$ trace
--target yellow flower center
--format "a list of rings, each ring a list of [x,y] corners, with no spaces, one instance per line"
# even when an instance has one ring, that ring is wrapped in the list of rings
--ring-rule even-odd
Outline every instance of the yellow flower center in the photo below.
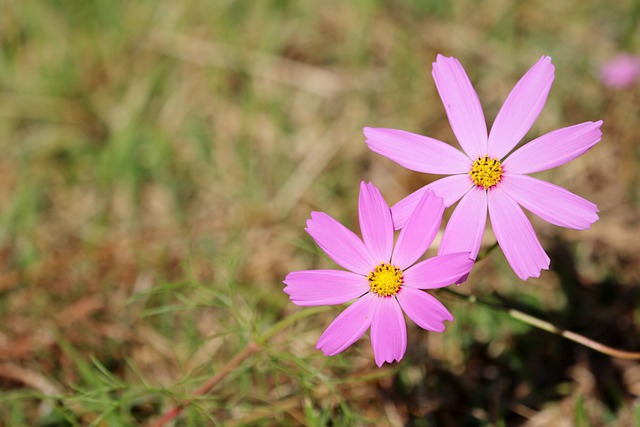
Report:
[[[372,292],[373,292],[382,297],[387,297],[395,295],[400,289],[403,282],[402,272],[399,268],[388,263],[380,263],[367,277]]]
[[[496,185],[501,179],[503,171],[499,160],[488,156],[480,157],[473,163],[470,173],[469,173],[474,183],[478,186],[484,187],[486,189]]]

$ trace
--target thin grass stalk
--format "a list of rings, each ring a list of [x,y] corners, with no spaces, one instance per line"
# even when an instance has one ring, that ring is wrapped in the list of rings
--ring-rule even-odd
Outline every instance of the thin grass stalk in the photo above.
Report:
[[[264,344],[275,334],[284,328],[303,318],[318,314],[327,311],[332,307],[317,307],[310,309],[302,310],[284,318],[279,322],[274,325],[266,332],[253,341],[249,342],[245,348],[228,362],[224,367],[205,382],[191,394],[192,398],[185,400],[164,413],[163,416],[150,426],[154,427],[160,427],[179,416],[182,412],[190,403],[191,399],[207,394],[211,390],[230,373],[240,365],[243,361],[262,349]]]
[[[469,303],[480,304],[507,313],[510,317],[537,328],[546,331],[582,345],[601,353],[612,357],[630,360],[640,360],[640,352],[633,352],[621,350],[608,346],[572,331],[556,326],[551,323],[521,311],[501,305],[482,300],[473,295],[467,295],[445,288],[440,290],[450,294]]]

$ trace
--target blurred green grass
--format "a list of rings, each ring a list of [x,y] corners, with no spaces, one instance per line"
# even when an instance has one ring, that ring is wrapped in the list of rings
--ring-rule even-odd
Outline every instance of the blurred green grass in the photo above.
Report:
[[[516,280],[498,250],[475,268],[464,291],[486,296],[495,292],[564,326],[621,348],[640,349],[638,206],[638,87],[614,92],[598,83],[598,65],[620,51],[638,51],[640,1],[529,2],[479,1],[262,1],[165,2],[83,1],[24,2],[5,0],[0,5],[0,171],[0,252],[2,263],[0,289],[0,425],[133,425],[152,420],[214,373],[255,336],[297,309],[282,292],[282,279],[288,271],[332,266],[302,230],[311,210],[324,210],[356,230],[357,183],[372,179],[392,203],[432,178],[406,171],[365,149],[362,126],[396,127],[455,143],[429,71],[437,53],[459,57],[475,85],[490,123],[516,80],[544,53],[556,63],[556,79],[546,106],[526,140],[554,129],[588,120],[605,120],[603,142],[581,158],[543,176],[599,204],[602,219],[589,231],[578,233],[533,222],[552,259],[552,270],[525,284]],[[314,349],[315,341],[338,310],[303,321],[271,339],[264,351],[235,371],[225,383],[187,409],[182,425],[552,425],[640,425],[638,366],[603,358],[518,324],[499,314],[442,297],[457,318],[442,335],[410,329],[408,354],[403,363],[378,371],[366,339],[339,356],[326,359]]]

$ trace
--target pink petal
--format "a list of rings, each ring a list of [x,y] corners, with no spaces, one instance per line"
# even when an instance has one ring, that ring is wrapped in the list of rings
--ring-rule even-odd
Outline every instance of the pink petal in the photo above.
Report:
[[[362,233],[364,243],[377,263],[389,261],[393,250],[394,230],[391,214],[391,210],[376,187],[370,183],[361,182],[359,202],[359,212],[360,226]]]
[[[366,142],[371,150],[411,170],[425,173],[438,174],[445,174],[464,173],[470,169],[472,162],[466,155],[450,145],[438,140],[424,136],[400,130],[380,128],[373,128],[365,127],[363,131],[366,137]]]
[[[440,255],[451,253],[466,252],[470,252],[470,258],[475,259],[479,251],[485,229],[487,213],[487,193],[483,188],[475,187],[463,197],[450,218],[443,234],[438,253]]]
[[[436,196],[432,191],[427,191],[422,198],[409,218],[405,226],[400,233],[392,257],[392,263],[403,270],[412,265],[422,256],[431,244],[438,232],[444,211],[444,206],[443,199]]]
[[[510,152],[529,130],[543,109],[552,84],[554,79],[554,67],[549,56],[543,56],[520,80],[510,93],[498,114],[490,132],[488,146],[488,155],[500,159]]]
[[[484,116],[478,96],[460,62],[455,57],[448,58],[438,54],[437,59],[433,64],[432,74],[453,131],[466,154],[472,159],[485,155],[487,150],[487,130]]]
[[[370,290],[366,277],[350,272],[339,270],[309,270],[305,271],[295,271],[288,274],[283,282],[287,285],[284,290],[290,297],[291,301],[297,305],[302,306],[334,305],[346,302],[361,296]]]
[[[430,258],[417,264],[403,272],[403,277],[404,287],[420,289],[431,289],[438,288],[452,284],[462,277],[468,274],[473,266],[474,262],[470,257],[470,252],[461,252],[459,253],[451,253]]]
[[[325,356],[333,356],[343,351],[360,338],[370,326],[375,315],[379,297],[371,293],[368,293],[347,308],[332,322],[319,339],[316,348],[322,350]]]
[[[402,310],[394,297],[379,298],[377,310],[371,328],[371,340],[376,363],[380,368],[384,362],[390,363],[401,360],[406,350],[407,342],[407,336],[406,325]]]
[[[504,174],[501,188],[517,203],[546,221],[559,226],[575,229],[588,229],[598,218],[596,205],[574,194],[563,188],[529,176],[516,174]]]
[[[412,321],[422,328],[428,330],[436,332],[441,332],[445,329],[444,320],[454,321],[454,319],[452,315],[437,299],[425,292],[416,289],[404,287],[396,295],[399,303],[402,309]]]
[[[523,280],[532,277],[539,277],[541,269],[548,269],[550,260],[541,246],[530,222],[518,204],[504,192],[500,186],[490,190],[488,201],[489,214],[494,233],[499,244],[507,260],[516,274]]]
[[[443,198],[445,207],[449,207],[455,203],[474,185],[468,174],[461,174],[446,177],[433,182],[406,197],[392,207],[392,216],[395,228],[399,229],[404,227],[409,217],[426,191],[432,190],[437,196]]]
[[[360,274],[367,275],[377,263],[361,240],[351,231],[327,214],[320,212],[311,212],[312,219],[307,220],[307,226],[306,230],[314,239],[327,255],[339,265],[349,270]]]
[[[600,141],[602,134],[600,127],[603,121],[587,122],[556,130],[540,137],[519,148],[503,162],[504,170],[513,173],[527,174],[547,170],[571,161],[588,150]]]

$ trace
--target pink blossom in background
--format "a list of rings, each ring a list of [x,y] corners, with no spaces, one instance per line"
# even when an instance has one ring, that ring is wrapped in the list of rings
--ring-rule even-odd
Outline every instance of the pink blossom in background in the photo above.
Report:
[[[603,64],[600,70],[600,76],[603,83],[605,85],[612,88],[625,88],[634,85],[640,77],[640,57],[628,54],[619,54]]]
[[[362,182],[359,200],[359,218],[363,240],[326,213],[312,212],[306,230],[329,257],[346,270],[311,270],[290,272],[286,277],[284,291],[295,304],[302,306],[335,305],[357,299],[333,321],[321,336],[316,346],[327,356],[338,354],[355,342],[371,327],[371,340],[377,366],[401,360],[406,350],[407,336],[403,312],[421,328],[439,332],[444,330],[444,320],[454,320],[449,311],[432,296],[421,290],[438,288],[451,284],[470,271],[473,264],[468,251],[436,256],[415,264],[432,243],[438,231],[444,210],[443,200],[429,191],[423,193],[415,205],[394,245],[394,227],[389,207],[374,184]]]
[[[497,116],[489,134],[478,97],[458,59],[438,55],[432,74],[454,133],[463,150],[461,151],[439,140],[399,130],[379,128],[364,128],[366,142],[371,149],[409,169],[425,173],[448,175],[413,193],[392,207],[392,214],[396,228],[402,228],[425,192],[430,191],[443,198],[446,208],[460,200],[447,225],[439,249],[439,254],[470,251],[473,258],[477,256],[486,224],[487,212],[498,242],[514,272],[522,279],[539,276],[542,269],[548,269],[549,260],[521,206],[552,224],[575,229],[586,229],[598,219],[596,205],[562,188],[526,175],[559,166],[576,158],[600,141],[602,121],[583,123],[553,131],[534,140],[509,154],[530,129],[544,106],[554,78],[554,67],[549,56],[544,56],[521,78],[509,95]]]

